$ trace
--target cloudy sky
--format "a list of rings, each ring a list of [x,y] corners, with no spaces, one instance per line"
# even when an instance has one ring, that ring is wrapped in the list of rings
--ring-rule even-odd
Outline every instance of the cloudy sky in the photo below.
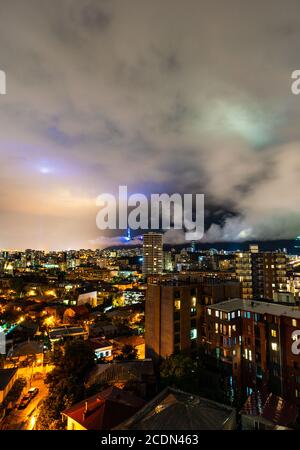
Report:
[[[299,185],[300,162],[300,96],[291,94],[291,72],[300,68],[300,5],[298,0],[217,0],[0,0],[0,67],[7,75],[7,94],[0,97],[0,248],[90,248],[103,244],[104,240],[96,226],[96,197],[103,192],[116,193],[120,184],[127,184],[130,192],[156,193],[163,192],[205,193],[206,199],[206,241],[292,238],[300,233]]]

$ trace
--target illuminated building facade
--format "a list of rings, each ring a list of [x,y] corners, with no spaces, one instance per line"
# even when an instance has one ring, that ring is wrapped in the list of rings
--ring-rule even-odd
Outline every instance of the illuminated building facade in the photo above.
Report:
[[[151,232],[143,235],[143,272],[145,275],[160,274],[163,272],[163,234]]]
[[[239,279],[241,283],[241,297],[244,299],[273,299],[274,291],[285,291],[287,288],[286,261],[286,254],[281,252],[259,252],[257,246],[251,246],[249,251],[237,253],[235,257],[235,267],[236,275]]]
[[[206,352],[215,358],[222,364],[227,367],[232,376],[234,385],[237,390],[248,396],[256,388],[266,387],[272,392],[296,403],[300,406],[300,350],[298,350],[298,339],[300,335],[300,311],[294,308],[277,304],[239,299],[234,299],[214,305],[206,307]]]

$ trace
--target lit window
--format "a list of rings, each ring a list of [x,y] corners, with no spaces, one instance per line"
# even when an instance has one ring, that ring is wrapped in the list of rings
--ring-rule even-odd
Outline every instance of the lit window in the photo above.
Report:
[[[211,315],[211,309],[209,307],[207,310],[208,315]]]
[[[249,356],[249,360],[252,361],[252,352],[250,349],[248,355]]]
[[[271,345],[271,347],[273,351],[277,351],[278,350],[278,346],[276,342],[275,344],[274,341]]]
[[[196,307],[196,297],[192,297],[191,304],[192,307]]]
[[[215,325],[215,332],[218,333],[219,331],[219,325],[217,322]]]
[[[232,312],[231,315],[231,319],[234,319],[235,317],[235,312]]]
[[[276,338],[277,337],[277,333],[276,330],[272,329],[271,332],[271,336]]]
[[[181,304],[180,299],[179,301],[178,299],[174,301],[174,306],[175,310],[180,310]]]
[[[197,337],[197,330],[198,329],[194,328],[192,330],[191,328],[190,334],[190,338],[192,339],[196,339]]]
[[[297,326],[297,322],[296,319],[292,319],[292,326],[295,327]]]
[[[215,312],[215,316],[218,317],[219,317],[219,311],[216,310]]]

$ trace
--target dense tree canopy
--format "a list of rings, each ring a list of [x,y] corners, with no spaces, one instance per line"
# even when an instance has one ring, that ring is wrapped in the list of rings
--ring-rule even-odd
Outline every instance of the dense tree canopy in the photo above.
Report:
[[[37,429],[58,429],[63,427],[61,419],[61,412],[73,404],[84,399],[85,393],[84,379],[86,374],[94,366],[94,353],[91,347],[81,340],[77,340],[65,344],[62,352],[56,347],[53,361],[56,365],[54,369],[47,376],[45,381],[49,389],[48,395],[41,406],[37,424]]]
[[[135,347],[131,345],[127,344],[122,347],[121,355],[120,353],[116,358],[118,360],[132,360],[137,359],[137,351]]]

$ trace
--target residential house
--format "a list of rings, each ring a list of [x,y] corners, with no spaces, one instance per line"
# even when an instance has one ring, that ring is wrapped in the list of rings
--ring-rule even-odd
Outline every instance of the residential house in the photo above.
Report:
[[[108,430],[112,429],[138,411],[146,403],[142,399],[126,391],[124,391],[115,387],[110,387],[101,392],[78,403],[63,411],[63,418],[67,419],[66,430]]]

